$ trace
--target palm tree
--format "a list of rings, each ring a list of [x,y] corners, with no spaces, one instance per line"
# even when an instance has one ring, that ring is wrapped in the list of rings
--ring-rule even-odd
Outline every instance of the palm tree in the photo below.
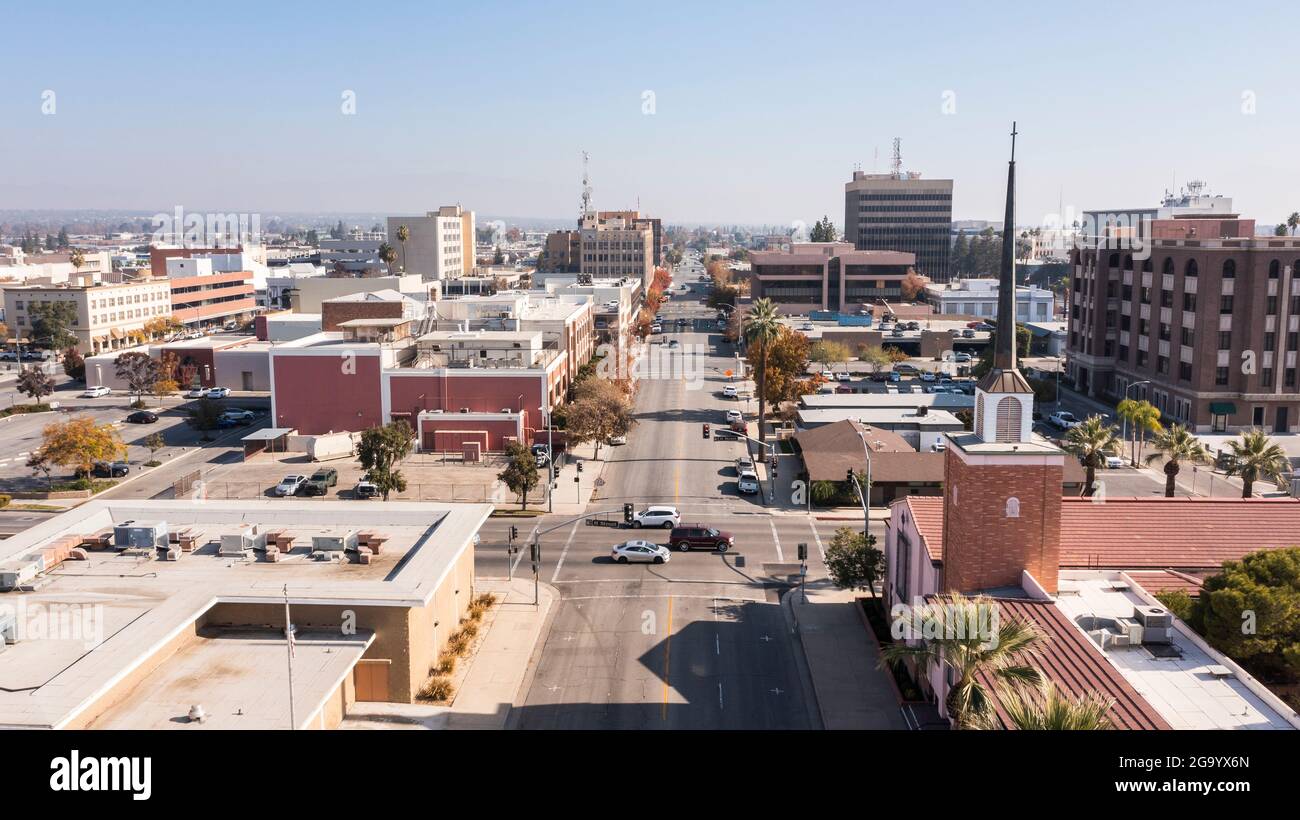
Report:
[[[1095,491],[1096,470],[1104,466],[1107,457],[1122,454],[1122,442],[1115,426],[1106,424],[1100,415],[1092,415],[1068,431],[1064,440],[1064,449],[1079,459],[1086,471],[1085,485],[1082,492],[1082,496],[1091,496]]]
[[[1229,441],[1228,446],[1234,458],[1225,473],[1230,476],[1239,476],[1243,482],[1242,498],[1250,498],[1253,494],[1253,483],[1260,478],[1267,478],[1281,483],[1291,468],[1289,458],[1281,446],[1275,443],[1261,429],[1252,429],[1243,433],[1240,441]]]
[[[404,224],[399,226],[396,233],[396,237],[401,246],[402,258],[402,271],[405,272],[405,242],[408,241],[410,235],[409,228]]]
[[[1292,236],[1294,236],[1298,227],[1300,227],[1300,212],[1293,212],[1287,217],[1286,224],[1290,228]]]
[[[397,257],[396,251],[386,242],[379,245],[378,254],[380,260],[390,267]]]
[[[85,259],[83,251],[78,248],[72,251],[70,257],[70,262],[73,266],[75,270],[79,272],[80,267],[84,266]]]
[[[781,327],[776,306],[769,298],[759,298],[751,307],[743,322],[742,331],[747,344],[759,343],[760,352],[760,363],[757,382],[759,405],[758,431],[760,441],[765,441],[766,387],[766,377],[768,346],[779,334]]]
[[[1182,462],[1197,463],[1204,463],[1210,460],[1209,451],[1185,426],[1176,424],[1158,432],[1152,441],[1152,446],[1156,451],[1144,457],[1147,465],[1164,458],[1165,463],[1163,468],[1166,476],[1165,496],[1172,498],[1175,494],[1175,479],[1180,471]]]
[[[909,645],[906,640],[896,641],[883,649],[881,663],[898,666],[908,661],[915,663],[918,676],[924,676],[937,665],[947,668],[955,680],[950,685],[946,700],[947,711],[957,728],[976,727],[992,708],[993,697],[980,678],[989,678],[1004,683],[1021,683],[1039,687],[1043,674],[1027,662],[1040,651],[1046,636],[1034,622],[1022,619],[997,617],[998,602],[984,596],[972,598],[954,594],[909,612],[907,633],[918,631],[917,637],[926,636],[915,645]],[[988,634],[996,625],[997,635]]]
[[[1049,682],[1039,690],[1026,687],[1000,686],[998,690],[998,701],[1011,727],[1019,730],[1078,731],[1106,730],[1114,726],[1107,713],[1116,703],[1113,699],[1094,691],[1088,692],[1077,698],[1061,693],[1054,684]],[[980,728],[989,729],[1002,728],[1003,722],[990,710],[981,721]]]
[[[1117,406],[1117,413],[1122,419],[1126,420],[1131,431],[1130,435],[1131,443],[1131,466],[1137,467],[1139,433],[1145,441],[1146,434],[1158,432],[1161,428],[1160,419],[1161,415],[1159,410],[1151,402],[1144,400],[1123,399]]]

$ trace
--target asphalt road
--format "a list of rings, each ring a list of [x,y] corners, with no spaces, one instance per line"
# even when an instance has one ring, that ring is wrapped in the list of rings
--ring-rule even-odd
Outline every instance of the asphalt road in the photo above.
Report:
[[[665,328],[682,346],[668,355],[692,357],[687,368],[675,365],[643,374],[637,401],[638,424],[604,469],[594,510],[621,511],[623,502],[677,504],[687,522],[701,522],[733,533],[737,546],[727,553],[677,552],[663,565],[618,565],[608,558],[611,545],[637,536],[664,542],[668,531],[613,529],[573,523],[543,536],[540,578],[561,591],[534,675],[516,722],[520,728],[610,729],[817,728],[816,712],[778,596],[799,580],[798,543],[809,544],[809,580],[825,577],[822,553],[840,522],[818,522],[803,516],[768,516],[759,500],[735,493],[734,459],[744,451],[741,443],[702,439],[701,424],[725,425],[725,410],[741,403],[721,398],[726,369],[735,365],[732,351],[711,328],[714,313],[687,297],[675,296],[660,313],[673,323],[679,314],[692,319],[687,329]],[[475,571],[484,576],[532,574],[525,543],[534,526],[546,528],[563,522],[562,516],[539,519],[492,519],[483,530]],[[524,548],[512,557],[507,551],[507,530],[517,525]]]

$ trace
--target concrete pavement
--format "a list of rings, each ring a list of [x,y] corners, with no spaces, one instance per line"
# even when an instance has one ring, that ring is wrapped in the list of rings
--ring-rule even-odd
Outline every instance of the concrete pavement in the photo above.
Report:
[[[782,602],[791,612],[814,687],[823,727],[830,730],[905,730],[910,728],[903,716],[889,672],[879,667],[880,654],[858,609],[857,593],[838,589],[826,582],[808,584],[805,595],[795,588],[786,593]]]

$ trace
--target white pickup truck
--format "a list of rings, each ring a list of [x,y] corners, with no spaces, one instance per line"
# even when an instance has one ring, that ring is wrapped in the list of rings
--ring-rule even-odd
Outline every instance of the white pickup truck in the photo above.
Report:
[[[1062,430],[1068,430],[1078,426],[1081,422],[1071,413],[1067,411],[1057,411],[1049,416],[1048,420],[1050,424]]]

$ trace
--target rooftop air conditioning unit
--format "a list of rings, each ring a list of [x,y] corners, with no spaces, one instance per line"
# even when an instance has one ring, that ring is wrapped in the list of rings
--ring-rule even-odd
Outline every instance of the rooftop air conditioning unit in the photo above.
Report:
[[[466,407],[461,407],[463,408],[460,408],[459,412],[463,414],[468,414],[470,411],[470,409]]]
[[[340,560],[346,552],[356,552],[358,548],[358,540],[355,531],[349,531],[341,535],[332,535],[312,536],[312,548],[313,556],[319,560]]]
[[[140,521],[128,520],[115,525],[113,531],[113,543],[115,548],[122,550],[134,548],[141,549],[151,549],[161,546],[166,546],[168,542],[168,531],[166,523],[162,521]]]
[[[1172,628],[1172,615],[1166,610],[1160,607],[1152,606],[1135,606],[1134,619],[1141,623],[1145,628]]]
[[[3,651],[6,644],[17,643],[17,613],[12,609],[7,608],[5,609],[0,609],[0,651]]]
[[[6,592],[15,590],[34,579],[41,570],[41,566],[37,561],[21,559],[0,565],[0,591]]]

